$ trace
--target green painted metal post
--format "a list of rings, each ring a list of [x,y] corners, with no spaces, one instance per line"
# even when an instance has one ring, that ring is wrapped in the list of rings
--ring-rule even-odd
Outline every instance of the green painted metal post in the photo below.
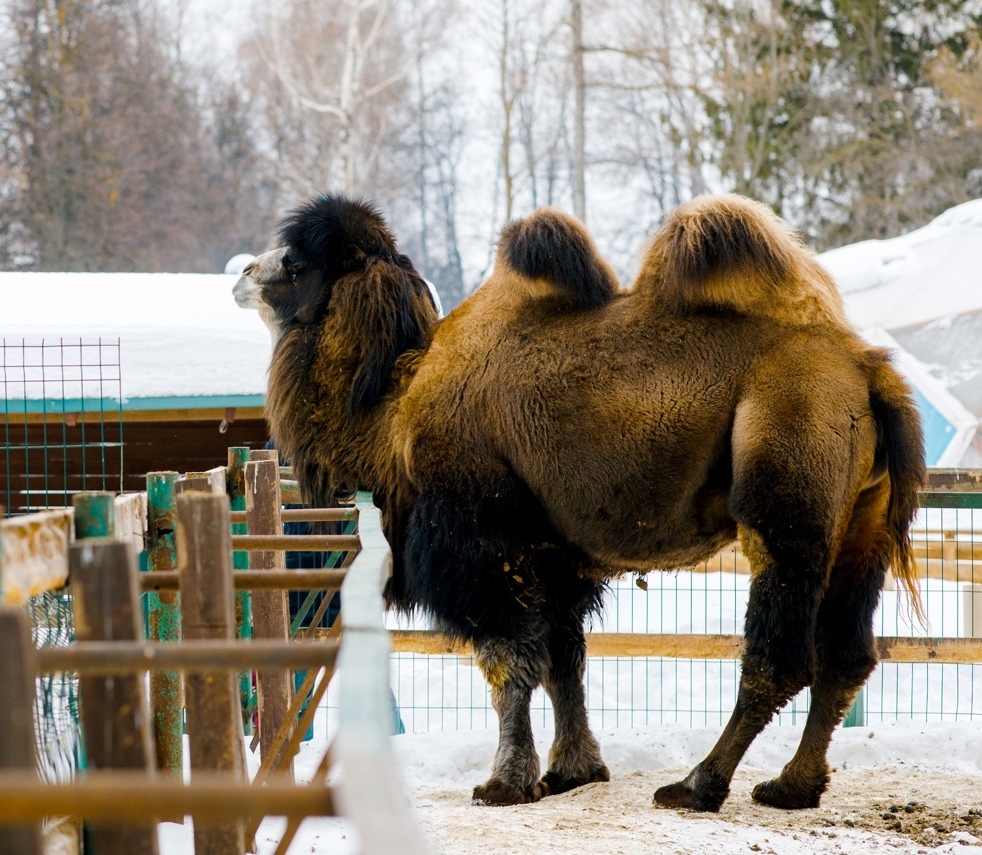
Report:
[[[246,447],[230,447],[228,451],[227,474],[227,490],[232,511],[246,511],[246,501],[244,485],[244,468],[250,457],[250,449]],[[235,604],[236,636],[241,639],[251,639],[253,635],[250,591],[236,592]],[[252,716],[255,708],[252,672],[243,672],[240,676],[239,688],[243,722],[243,733],[250,736],[253,732]],[[233,570],[249,570],[249,552],[235,551],[233,555]],[[231,526],[232,534],[248,534],[247,525],[239,523]]]
[[[843,722],[843,726],[848,727],[866,727],[865,698],[866,689],[864,685],[859,691],[855,700],[848,712]]]
[[[71,497],[74,511],[75,540],[113,536],[115,527],[115,516],[114,493],[105,491],[78,492]],[[82,824],[82,838],[85,851],[101,855],[92,838],[91,828],[87,822]],[[78,766],[80,770],[87,770],[88,764],[86,743],[84,732],[78,748]]]
[[[114,502],[115,494],[111,492],[96,491],[78,493],[73,495],[75,538],[79,540],[94,537],[112,537],[114,533],[115,507]]]
[[[183,773],[183,697],[181,673],[176,672],[152,671],[150,675],[150,688],[157,769],[179,779]],[[147,473],[148,537],[147,572],[173,571],[177,568],[175,486],[180,474],[173,471]],[[181,637],[180,593],[175,591],[148,592],[146,596],[147,625],[149,638],[154,641],[179,641]]]

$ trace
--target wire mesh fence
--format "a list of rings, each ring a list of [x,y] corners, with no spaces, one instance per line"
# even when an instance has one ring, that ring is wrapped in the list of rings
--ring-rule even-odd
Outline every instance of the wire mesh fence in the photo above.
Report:
[[[123,473],[123,436],[120,339],[5,339],[0,339],[0,384],[3,394],[3,426],[0,435],[0,503],[9,515],[28,513],[47,508],[69,506],[71,494],[83,490],[121,490]]]
[[[740,671],[736,660],[647,657],[589,657],[586,674],[588,707],[594,727],[636,727],[674,723],[692,726],[722,726],[735,704]],[[922,627],[912,618],[905,596],[888,584],[875,618],[874,632],[880,636],[951,638],[982,637],[982,545],[975,542],[982,532],[982,509],[924,508],[921,512],[913,538],[928,626]],[[629,576],[613,582],[607,595],[603,615],[593,628],[607,632],[683,634],[742,634],[750,578],[738,553],[733,549],[692,571],[651,573],[639,580]],[[392,659],[392,682],[405,728],[411,732],[497,727],[487,685],[471,657],[397,652]],[[853,723],[912,718],[927,721],[982,720],[982,663],[883,662],[875,670],[862,694]],[[782,709],[775,719],[782,725],[802,724],[810,706],[807,688]],[[534,722],[551,728],[553,711],[543,690],[533,696]],[[425,626],[392,620],[392,627],[421,628]]]
[[[8,517],[71,505],[71,495],[82,490],[121,490],[123,474],[123,438],[120,339],[4,339],[0,340],[0,385],[3,395],[0,441],[0,502]],[[39,772],[46,781],[69,781],[81,762],[77,674],[53,673],[40,676],[35,682],[35,732]],[[27,606],[36,647],[67,646],[75,639],[71,594],[68,588],[32,596]]]

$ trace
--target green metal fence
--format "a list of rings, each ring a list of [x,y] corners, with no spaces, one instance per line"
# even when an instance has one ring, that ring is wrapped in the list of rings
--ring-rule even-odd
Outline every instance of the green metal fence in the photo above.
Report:
[[[982,493],[925,493],[913,540],[929,627],[925,630],[912,621],[904,597],[888,584],[876,617],[875,631],[881,636],[949,638],[980,638],[982,629]],[[733,708],[739,677],[739,663],[731,659],[685,659],[619,656],[589,658],[586,679],[591,721],[595,727],[635,727],[666,723],[700,726],[722,726]],[[602,621],[593,629],[608,632],[686,634],[741,634],[749,579],[735,552],[730,551],[693,572],[649,573],[640,587],[634,576],[615,581],[607,597]],[[977,662],[882,662],[871,677],[848,723],[861,725],[876,720],[915,719],[927,721],[982,720],[982,655]],[[392,679],[402,717],[409,732],[496,727],[496,720],[482,675],[469,657],[399,653],[393,656]],[[780,724],[801,724],[808,709],[809,695],[806,689],[776,716]],[[537,723],[551,727],[551,706],[541,689],[532,700]],[[391,619],[391,627],[423,628]]]

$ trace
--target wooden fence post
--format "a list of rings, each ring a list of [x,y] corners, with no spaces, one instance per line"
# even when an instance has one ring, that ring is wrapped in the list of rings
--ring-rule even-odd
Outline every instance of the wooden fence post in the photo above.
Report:
[[[157,768],[178,779],[183,776],[183,707],[182,680],[180,672],[152,671],[150,675],[150,690],[155,742]],[[176,471],[147,473],[148,532],[149,541],[147,559],[149,572],[169,572],[177,568],[175,539],[176,521],[175,484],[179,476]],[[180,641],[180,594],[174,590],[147,593],[147,613],[149,633],[152,640],[170,642]]]
[[[234,591],[232,578],[229,506],[225,495],[187,492],[177,497],[177,532],[178,566],[183,596],[182,609],[183,635],[186,640],[232,640],[234,636]],[[211,673],[189,672],[186,676],[187,724],[192,775],[199,771],[223,771],[234,781],[246,780],[238,689],[234,673],[222,671]],[[211,855],[238,855],[245,851],[244,824],[241,820],[214,826],[194,825],[195,851]]]
[[[253,452],[253,457],[261,455],[267,459],[252,459],[245,465],[245,478],[248,531],[254,535],[282,535],[280,487],[278,457],[273,451],[265,454]],[[293,683],[291,674],[287,669],[274,672],[261,671],[257,674],[260,750],[264,761],[271,751],[276,734],[289,709],[292,697]],[[289,640],[290,623],[287,591],[254,591],[252,596],[254,635],[257,639]],[[273,552],[251,552],[250,569],[285,569],[284,553]],[[282,772],[293,780],[293,761]]]
[[[137,571],[130,544],[102,538],[93,538],[72,544],[69,553],[77,641],[134,641],[143,639]],[[88,769],[143,769],[150,778],[154,773],[152,741],[149,724],[149,706],[145,682],[141,676],[118,675],[110,677],[80,677],[81,718]],[[146,823],[127,827],[92,826],[87,830],[93,850],[98,855],[156,855],[158,848],[156,824],[151,817]]]
[[[244,477],[245,464],[250,460],[250,449],[246,447],[229,447],[228,452],[227,479],[227,492],[230,499],[231,511],[246,511]],[[236,593],[235,609],[236,623],[236,636],[241,639],[251,639],[253,635],[252,606],[250,591],[241,591]],[[253,733],[252,721],[252,713],[254,698],[252,671],[240,674],[239,685],[243,732],[246,736]],[[250,565],[249,553],[244,551],[234,551],[233,556],[233,570],[248,570]],[[248,534],[248,524],[240,523],[232,526],[232,534]]]
[[[3,691],[3,701],[0,705],[0,770],[22,770],[35,774],[33,711],[34,689],[34,649],[31,637],[30,621],[20,608],[1,608],[0,613],[0,684]],[[0,826],[0,852],[11,855],[40,855],[39,827],[34,824],[27,826]]]
[[[977,639],[982,638],[982,585],[976,584],[969,584],[964,587],[963,602],[964,632],[965,637]]]

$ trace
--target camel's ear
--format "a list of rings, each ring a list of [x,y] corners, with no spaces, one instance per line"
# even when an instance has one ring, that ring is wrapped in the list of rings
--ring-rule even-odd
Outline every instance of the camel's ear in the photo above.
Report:
[[[397,359],[408,350],[423,347],[429,327],[436,321],[436,314],[431,305],[419,295],[427,289],[414,271],[410,272],[386,260],[372,258],[366,266],[364,286],[358,289],[364,302],[358,309],[366,345],[361,364],[354,377],[349,402],[349,413],[352,417],[375,407],[386,392]]]

